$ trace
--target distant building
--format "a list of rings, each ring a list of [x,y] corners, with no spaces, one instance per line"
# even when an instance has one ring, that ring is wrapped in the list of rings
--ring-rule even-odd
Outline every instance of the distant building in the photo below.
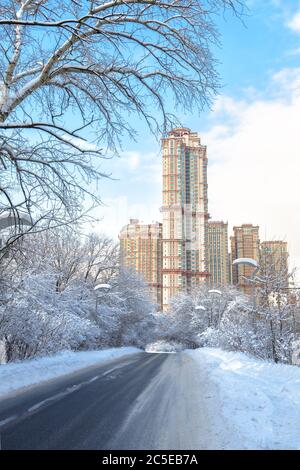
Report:
[[[251,258],[259,262],[260,254],[259,227],[251,224],[244,224],[233,228],[234,235],[230,238],[232,263],[235,259],[242,258]],[[232,266],[232,283],[238,287],[247,294],[251,294],[252,290],[252,286],[247,282],[245,278],[250,278],[253,273],[254,269],[252,266],[242,264],[237,266]]]
[[[163,308],[167,310],[171,297],[182,291],[188,292],[192,288],[206,281],[209,276],[207,262],[208,212],[207,187],[207,149],[201,143],[198,133],[194,132],[187,128],[177,128],[168,133],[167,137],[162,139],[163,205],[161,209],[163,216],[163,256],[162,273],[163,295]]]
[[[230,283],[229,270],[228,237],[228,223],[221,221],[208,221],[208,268],[210,275],[209,282],[211,286],[216,285],[226,285]]]
[[[263,270],[267,272],[277,274],[282,277],[282,287],[288,287],[289,282],[288,275],[288,247],[287,242],[279,240],[275,241],[265,241],[261,243],[260,248],[260,264]]]
[[[228,254],[228,270],[227,268],[228,276],[228,283],[231,284],[233,283],[232,278],[232,255],[230,251]]]
[[[123,227],[119,235],[121,264],[122,266],[142,274],[145,280],[149,285],[150,294],[153,301],[161,307],[161,293],[162,287],[161,276],[162,254],[162,224],[158,222],[150,224],[141,224],[138,219],[131,219],[129,224]]]

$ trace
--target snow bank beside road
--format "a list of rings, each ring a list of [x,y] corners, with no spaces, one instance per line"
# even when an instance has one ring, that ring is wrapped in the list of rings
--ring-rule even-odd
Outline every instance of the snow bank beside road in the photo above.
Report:
[[[65,375],[87,367],[95,365],[99,363],[104,363],[116,358],[129,354],[135,353],[141,350],[131,347],[124,347],[122,348],[116,348],[94,351],[83,351],[77,352],[65,351],[49,357],[38,358],[16,363],[12,363],[0,365],[0,397],[22,388]]]
[[[186,352],[198,362],[200,368],[204,368],[208,375],[218,386],[223,416],[245,449],[300,449],[300,368],[295,366],[281,365],[258,360],[241,353],[228,352],[217,349],[205,348]]]

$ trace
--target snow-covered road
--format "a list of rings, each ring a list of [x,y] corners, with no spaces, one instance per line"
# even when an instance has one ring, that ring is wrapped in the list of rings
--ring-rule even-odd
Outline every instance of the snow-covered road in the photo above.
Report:
[[[125,420],[113,440],[109,441],[109,448],[118,449],[125,449],[133,443],[135,449],[209,449],[240,448],[238,435],[233,440],[231,429],[223,419],[221,412],[221,400],[218,394],[218,388],[210,379],[206,369],[198,367],[198,363],[188,354],[183,352],[175,354],[164,354],[165,360],[160,366],[155,375],[131,406]]]
[[[106,364],[102,363],[56,380],[43,383],[0,402],[0,430],[3,448],[102,449],[300,449],[300,368],[273,364],[253,359],[243,354],[226,352],[215,349],[202,349],[174,354],[148,354],[131,350],[129,354]],[[21,375],[21,369],[31,367],[29,362],[5,367],[7,380],[9,376],[9,368],[18,367]],[[34,361],[36,371],[41,360],[40,373],[43,378],[43,359]],[[81,368],[78,362],[69,359],[72,370]],[[84,366],[90,363],[86,354]],[[55,369],[59,370],[56,357]]]

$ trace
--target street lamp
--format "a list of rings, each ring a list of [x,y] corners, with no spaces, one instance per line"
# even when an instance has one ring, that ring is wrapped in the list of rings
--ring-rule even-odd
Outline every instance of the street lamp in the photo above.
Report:
[[[251,266],[259,269],[260,268],[259,264],[255,259],[249,258],[237,258],[239,259],[235,259],[232,264],[234,265],[243,264],[249,265]]]
[[[215,296],[220,297],[222,296],[222,292],[220,290],[216,289],[212,289],[208,291],[208,293],[210,296],[217,295]],[[213,324],[213,317],[214,319],[213,312],[213,306],[211,303],[210,312],[210,323]],[[220,313],[220,302],[219,300],[218,309],[218,325],[219,325],[221,320]]]
[[[96,291],[96,296],[95,313],[95,319],[97,319],[98,301],[99,295],[97,295],[97,291],[101,291],[101,289],[104,293],[109,291],[112,287],[110,284],[106,284],[104,282],[103,284],[99,284],[94,287],[94,291]]]
[[[94,289],[95,291],[99,289],[109,289],[107,290],[111,289],[112,286],[109,284],[99,284],[95,286]]]
[[[222,295],[222,292],[220,290],[212,289],[213,290],[209,290],[208,293],[209,294],[216,294],[220,296]]]
[[[256,283],[255,285],[256,277],[256,276],[260,269],[260,265],[259,264],[255,259],[249,258],[238,258],[233,261],[232,265],[234,266],[243,265],[250,266],[254,268],[255,268],[250,278],[246,278],[249,282],[253,283],[252,296],[253,307],[256,308],[256,298],[255,291]]]

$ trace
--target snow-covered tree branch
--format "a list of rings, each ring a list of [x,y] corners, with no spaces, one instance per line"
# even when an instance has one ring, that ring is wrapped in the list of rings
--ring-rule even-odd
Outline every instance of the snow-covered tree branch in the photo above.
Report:
[[[188,109],[200,109],[211,101],[218,88],[218,78],[210,47],[219,40],[214,25],[214,16],[227,8],[235,10],[239,0],[114,0],[110,1],[4,0],[0,6],[0,157],[1,178],[0,214],[7,210],[18,216],[23,210],[35,221],[35,230],[39,220],[43,222],[55,219],[71,221],[79,214],[83,196],[93,204],[100,199],[90,187],[90,183],[104,176],[96,161],[106,156],[105,147],[116,148],[124,131],[134,135],[133,117],[145,120],[151,129],[163,131],[175,119],[165,103],[173,97],[175,105]]]

